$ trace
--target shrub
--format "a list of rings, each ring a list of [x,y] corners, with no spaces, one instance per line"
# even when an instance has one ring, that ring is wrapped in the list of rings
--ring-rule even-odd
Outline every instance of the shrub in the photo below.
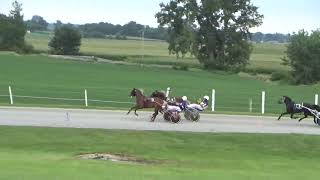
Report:
[[[188,71],[189,70],[189,66],[185,64],[180,64],[182,65],[174,65],[171,67],[175,70]]]
[[[274,81],[284,80],[288,80],[290,75],[289,74],[288,72],[278,71],[274,72],[271,74],[271,80]]]

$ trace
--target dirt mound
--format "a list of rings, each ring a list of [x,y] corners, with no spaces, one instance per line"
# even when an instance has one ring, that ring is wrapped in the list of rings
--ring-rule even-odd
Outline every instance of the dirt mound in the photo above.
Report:
[[[102,153],[93,153],[89,154],[82,154],[77,156],[77,158],[91,160],[103,160],[115,162],[131,163],[138,164],[157,164],[162,162],[159,162],[161,161],[140,159],[136,157],[123,155],[118,154]]]

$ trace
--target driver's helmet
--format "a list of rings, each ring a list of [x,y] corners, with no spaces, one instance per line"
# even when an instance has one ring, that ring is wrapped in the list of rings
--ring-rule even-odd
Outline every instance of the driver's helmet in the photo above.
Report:
[[[187,96],[183,96],[182,99],[183,101],[187,101]]]
[[[207,96],[207,95],[203,97],[205,100],[209,100],[210,99],[209,96]]]

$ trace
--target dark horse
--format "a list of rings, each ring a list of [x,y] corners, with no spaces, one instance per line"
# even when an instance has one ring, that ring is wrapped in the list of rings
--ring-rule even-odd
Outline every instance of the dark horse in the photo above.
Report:
[[[128,112],[127,115],[134,109],[135,111],[135,115],[138,116],[138,115],[136,112],[137,110],[145,108],[155,108],[155,111],[153,115],[152,116],[151,121],[154,121],[160,110],[161,113],[162,109],[162,105],[164,104],[164,100],[161,99],[157,97],[152,97],[152,98],[144,96],[142,92],[138,89],[135,88],[131,91],[130,96],[132,97],[136,97],[136,105],[131,108]]]
[[[171,99],[168,99],[163,91],[161,91],[157,90],[153,92],[150,97],[156,97],[166,101],[167,101],[167,99],[169,104],[174,102],[179,103],[181,103],[183,101],[182,98],[183,97],[175,97]]]
[[[303,108],[299,108],[297,107],[295,102],[290,98],[286,96],[282,96],[280,100],[279,101],[280,104],[283,103],[286,105],[286,112],[283,113],[279,116],[278,120],[280,120],[280,119],[283,115],[290,114],[290,118],[292,119],[296,119],[298,117],[293,117],[294,114],[299,113],[303,113],[304,115],[305,116],[301,118],[300,117],[299,122],[304,119],[308,117],[308,116],[312,116],[314,117],[314,121],[317,125],[316,121],[316,117],[308,110]],[[319,111],[320,109],[320,107],[316,105],[314,105],[307,103],[303,103],[304,106],[309,108],[312,109]]]

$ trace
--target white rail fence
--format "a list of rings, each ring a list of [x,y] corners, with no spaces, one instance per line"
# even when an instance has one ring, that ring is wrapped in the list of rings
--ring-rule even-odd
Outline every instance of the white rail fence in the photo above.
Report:
[[[88,92],[85,88],[84,93],[84,97],[83,99],[75,98],[54,97],[38,96],[32,96],[18,95],[14,95],[11,86],[9,86],[9,95],[0,95],[0,97],[9,97],[10,103],[12,106],[14,103],[14,99],[17,98],[34,99],[40,99],[53,100],[70,101],[75,101],[84,102],[85,107],[88,107],[88,102],[95,102],[108,103],[125,104],[134,104],[131,102],[111,101],[105,100],[89,99],[88,96]]]
[[[211,101],[211,111],[213,112],[217,111],[217,107],[221,111],[237,111],[250,112],[250,113],[254,112],[264,114],[268,111],[268,112],[276,110],[281,110],[282,105],[276,105],[274,97],[272,104],[266,104],[267,100],[267,95],[266,91],[261,91],[261,97],[256,95],[254,99],[251,97],[246,100],[242,96],[234,97],[231,96],[228,101],[231,105],[219,105],[219,100],[222,101],[222,100],[216,98],[216,90],[212,88]],[[84,88],[84,94],[83,98],[75,98],[53,97],[39,96],[35,96],[15,95],[13,89],[9,85],[7,95],[0,95],[0,97],[8,97],[10,105],[13,105],[16,98],[33,99],[57,100],[60,101],[70,101],[77,102],[77,101],[86,107],[90,107],[90,102],[103,103],[125,104],[132,105],[134,104],[134,102],[120,101],[108,100],[90,99],[88,90]],[[319,98],[318,94],[315,94],[314,99],[314,103],[318,105],[318,98]],[[166,96],[169,97],[171,89],[169,86],[166,91]],[[217,105],[218,102],[218,107]]]

